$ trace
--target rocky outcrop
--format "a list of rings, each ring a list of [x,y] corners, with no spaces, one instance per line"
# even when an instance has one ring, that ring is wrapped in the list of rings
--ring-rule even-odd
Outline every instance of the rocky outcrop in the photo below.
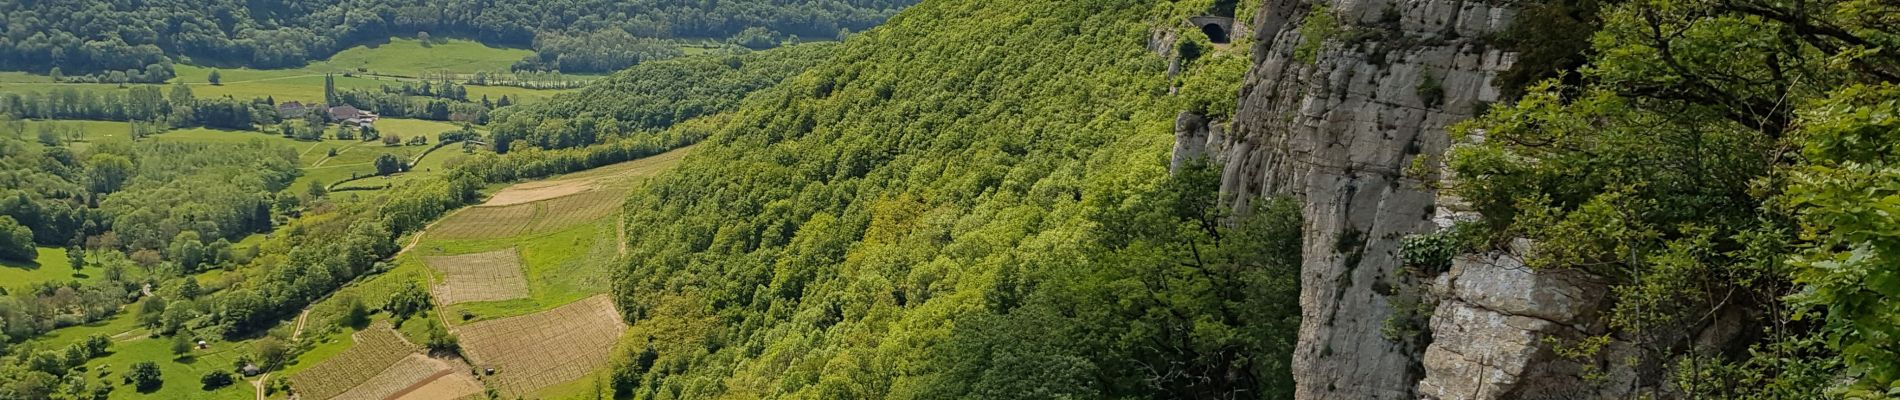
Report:
[[[1602,399],[1625,398],[1634,387],[1636,368],[1618,361],[1636,352],[1628,343],[1614,340],[1588,345],[1585,340],[1607,331],[1596,315],[1610,290],[1601,280],[1577,270],[1536,271],[1523,264],[1521,257],[1531,246],[1521,239],[1511,250],[1455,258],[1450,271],[1438,277],[1432,291],[1440,300],[1430,319],[1432,342],[1423,355],[1424,376],[1416,388],[1421,399]],[[1567,357],[1559,354],[1558,348],[1578,349]]]
[[[1435,192],[1420,181],[1434,177],[1405,177],[1401,172],[1421,156],[1441,154],[1450,142],[1444,128],[1498,97],[1491,79],[1510,66],[1513,56],[1478,39],[1505,29],[1513,12],[1488,3],[1445,0],[1385,0],[1331,1],[1267,0],[1254,20],[1254,66],[1247,78],[1230,132],[1206,150],[1223,168],[1222,199],[1241,210],[1261,196],[1288,195],[1302,198],[1305,223],[1301,302],[1303,321],[1293,362],[1299,399],[1406,399],[1419,397],[1418,384],[1427,374],[1422,343],[1388,339],[1381,329],[1395,311],[1388,295],[1400,282],[1399,238],[1434,229]]]
[[[1217,165],[1223,161],[1213,157],[1222,154],[1220,147],[1225,140],[1224,130],[1226,125],[1221,122],[1210,120],[1205,116],[1190,112],[1183,112],[1178,115],[1175,125],[1175,143],[1171,153],[1170,171],[1179,171],[1184,165],[1197,159],[1201,159],[1211,164]]]

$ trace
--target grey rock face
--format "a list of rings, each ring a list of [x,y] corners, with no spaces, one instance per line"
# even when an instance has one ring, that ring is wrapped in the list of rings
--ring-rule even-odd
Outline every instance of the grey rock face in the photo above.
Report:
[[[1605,284],[1578,270],[1540,271],[1526,267],[1519,256],[1531,246],[1520,239],[1513,251],[1464,256],[1454,260],[1452,270],[1439,277],[1434,289],[1442,298],[1430,321],[1433,339],[1423,356],[1424,377],[1417,388],[1420,399],[1620,399],[1634,389],[1635,368],[1613,361],[1636,351],[1626,342],[1610,341],[1594,354],[1580,359],[1561,358],[1554,349],[1606,331],[1595,313],[1610,292]],[[1601,376],[1594,379],[1584,378],[1594,373]]]
[[[1177,118],[1175,125],[1175,143],[1171,153],[1170,171],[1178,171],[1189,162],[1199,159],[1217,166],[1222,160],[1218,158],[1222,153],[1220,147],[1225,139],[1223,132],[1225,124],[1191,112],[1182,112]]]
[[[1483,45],[1477,38],[1506,29],[1513,12],[1484,3],[1442,0],[1346,0],[1328,1],[1268,0],[1254,20],[1254,66],[1245,83],[1231,131],[1207,152],[1222,166],[1222,199],[1239,210],[1260,196],[1285,195],[1301,197],[1306,220],[1301,302],[1303,321],[1293,362],[1299,399],[1395,399],[1419,397],[1418,384],[1427,372],[1425,349],[1387,339],[1380,329],[1394,311],[1387,296],[1374,288],[1394,286],[1401,263],[1397,254],[1400,237],[1433,230],[1435,193],[1417,179],[1401,176],[1406,166],[1422,155],[1440,155],[1449,143],[1445,126],[1468,117],[1478,104],[1497,100],[1492,78],[1510,66],[1513,55]],[[1306,32],[1331,32],[1330,37],[1303,38],[1301,25],[1312,24],[1319,9],[1332,14],[1337,26],[1316,26]],[[1532,326],[1538,322],[1501,319],[1500,323]],[[1497,340],[1526,342],[1531,339],[1499,336]]]

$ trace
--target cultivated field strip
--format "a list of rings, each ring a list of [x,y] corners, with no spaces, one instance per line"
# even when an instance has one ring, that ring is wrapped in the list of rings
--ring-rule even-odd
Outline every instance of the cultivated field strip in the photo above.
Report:
[[[617,212],[627,192],[619,188],[600,188],[559,197],[531,202],[504,206],[477,206],[455,214],[433,227],[429,234],[432,238],[450,240],[474,240],[504,238],[553,232],[606,218]]]
[[[471,324],[458,330],[462,345],[477,368],[493,368],[497,372],[488,379],[509,396],[526,396],[541,388],[580,378],[608,364],[612,348],[620,335],[626,329],[608,296],[599,295],[539,313]]]
[[[386,369],[416,352],[416,348],[402,339],[397,332],[385,325],[379,325],[354,334],[355,342],[350,348],[306,370],[297,373],[290,378],[294,389],[303,399],[329,399],[345,393],[355,386],[370,380]]]
[[[410,354],[366,381],[333,398],[337,400],[382,400],[398,393],[412,386],[437,377],[439,373],[449,372],[449,367],[444,363],[422,354]]]
[[[475,398],[484,391],[484,387],[467,373],[452,371],[443,371],[447,373],[438,373],[436,377],[416,386],[411,387],[386,399],[393,400],[433,400]],[[466,370],[467,364],[458,364],[451,367]]]
[[[542,204],[536,202],[497,207],[477,206],[454,214],[430,229],[429,233],[433,238],[453,240],[476,239],[489,239],[511,237],[527,233],[532,228],[542,212]]]
[[[596,189],[576,194],[550,199],[542,202],[548,211],[537,221],[532,231],[536,233],[554,232],[573,226],[592,222],[613,215],[622,204],[626,194],[626,190],[606,189]]]
[[[514,248],[501,250],[452,256],[437,256],[427,257],[423,260],[428,266],[444,274],[444,278],[434,289],[438,301],[444,304],[524,298],[529,295],[528,283],[523,273],[523,263]]]

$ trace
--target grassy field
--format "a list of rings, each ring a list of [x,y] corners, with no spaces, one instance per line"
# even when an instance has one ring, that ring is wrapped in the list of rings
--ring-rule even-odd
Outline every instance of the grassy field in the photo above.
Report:
[[[530,50],[489,47],[477,42],[458,39],[436,39],[427,47],[416,39],[390,38],[387,42],[353,47],[339,52],[327,60],[313,62],[300,68],[290,69],[258,70],[245,68],[219,69],[223,84],[230,84],[300,75],[285,72],[300,72],[307,74],[344,73],[401,77],[415,77],[430,73],[446,71],[455,74],[467,74],[479,71],[506,71],[514,62],[534,53]],[[214,68],[186,65],[174,67],[178,77],[173,81],[195,84],[207,83],[208,74]]]
[[[151,140],[202,143],[244,143],[257,140],[281,144],[298,152],[303,172],[289,189],[298,194],[314,181],[327,186],[348,180],[353,176],[371,176],[376,172],[374,162],[382,153],[417,162],[410,171],[386,177],[373,177],[337,185],[336,189],[346,189],[334,198],[347,201],[411,180],[425,179],[442,170],[454,160],[467,157],[459,145],[450,145],[432,152],[427,151],[439,141],[441,133],[460,129],[460,125],[446,122],[398,118],[385,118],[378,121],[378,128],[386,135],[393,134],[405,139],[419,135],[429,137],[429,145],[384,146],[380,141],[347,141],[330,139],[315,141],[308,141],[286,138],[274,132],[227,130],[200,128],[177,129],[151,136]],[[125,122],[66,120],[27,120],[26,125],[29,137],[46,128],[56,132],[76,150],[83,150],[93,144],[128,138],[131,126]],[[36,268],[21,263],[0,265],[0,280]],[[50,269],[36,274],[57,274]],[[25,282],[20,279],[0,282]],[[65,261],[62,255],[59,264],[63,266]],[[329,156],[334,149],[336,156]],[[271,130],[276,127],[262,127]]]
[[[204,391],[199,379],[207,372],[217,370],[233,370],[233,360],[246,351],[244,344],[211,340],[208,349],[194,349],[184,357],[174,356],[171,351],[172,339],[168,337],[154,338],[138,335],[127,340],[117,341],[110,348],[111,354],[86,363],[87,375],[97,380],[103,370],[109,372],[104,378],[116,386],[111,394],[110,399],[254,399],[254,388],[242,381],[213,391]],[[160,388],[150,393],[139,393],[133,386],[123,383],[122,374],[138,361],[153,361],[159,366],[164,383]]]
[[[384,85],[399,86],[410,78],[431,71],[447,71],[451,73],[471,73],[477,71],[506,70],[511,63],[532,52],[527,50],[494,48],[467,40],[445,40],[424,49],[417,40],[393,39],[387,43],[374,46],[358,46],[339,53],[329,60],[314,62],[303,67],[280,69],[216,68],[220,75],[220,85],[211,85],[207,79],[214,68],[181,64],[174,67],[177,77],[169,82],[192,85],[194,96],[201,98],[229,96],[240,99],[271,97],[278,101],[322,102],[324,74],[333,74],[337,89],[376,89]],[[52,83],[49,77],[16,72],[0,73],[0,92],[45,92],[55,88],[74,88],[86,91],[117,91],[126,89],[117,84],[89,83]],[[470,99],[479,99],[485,95],[496,100],[505,95],[518,102],[534,102],[543,100],[563,90],[542,90],[500,86],[467,86]]]
[[[383,75],[419,76],[426,72],[445,71],[452,73],[471,73],[479,71],[507,70],[515,62],[535,53],[526,49],[493,48],[474,41],[455,39],[435,39],[427,46],[415,39],[393,38],[386,44],[354,47],[338,53],[321,66],[339,71],[365,71]]]
[[[51,82],[52,80],[50,76],[17,71],[0,71],[0,83],[38,83]]]
[[[326,186],[347,180],[353,176],[367,176],[375,174],[374,160],[383,154],[392,154],[403,160],[413,160],[428,150],[431,146],[385,146],[379,141],[349,141],[337,140],[305,141],[282,137],[275,133],[192,128],[169,131],[152,137],[156,140],[204,143],[241,143],[258,140],[280,143],[299,152],[303,174],[291,186],[291,190],[302,191],[310,182],[320,182]],[[379,188],[399,180],[418,179],[440,170],[446,159],[465,157],[456,146],[449,146],[422,159],[412,171],[383,178],[373,178],[352,182],[343,187],[366,188]],[[421,135],[429,137],[431,145],[439,141],[439,133],[459,129],[458,125],[443,122],[394,118],[387,118],[378,122],[378,127],[386,134],[395,134],[405,138]],[[101,132],[110,132],[116,128],[130,129],[123,123],[90,123],[86,126],[97,126]],[[62,121],[61,123],[74,123],[78,121]],[[337,156],[329,156],[333,149]]]
[[[600,221],[544,235],[479,241],[443,241],[424,244],[418,248],[424,253],[483,250],[517,243],[528,288],[528,297],[507,300],[461,303],[442,307],[452,320],[461,323],[528,314],[549,309],[596,294],[605,293],[609,283],[608,267],[615,256],[613,221]],[[473,316],[467,321],[458,320],[464,314]],[[439,282],[446,277],[438,274],[434,278]]]
[[[40,345],[46,348],[63,348],[73,343],[80,342],[95,334],[115,337],[120,340],[145,337],[145,329],[139,325],[136,315],[136,311],[142,304],[136,302],[128,305],[118,313],[107,319],[93,323],[57,329],[33,339]]]
[[[36,283],[51,281],[68,281],[72,280],[91,281],[99,279],[98,270],[87,270],[91,273],[82,273],[71,268],[66,248],[39,247],[37,260],[32,263],[0,260],[0,288],[4,288],[9,292],[22,291]]]

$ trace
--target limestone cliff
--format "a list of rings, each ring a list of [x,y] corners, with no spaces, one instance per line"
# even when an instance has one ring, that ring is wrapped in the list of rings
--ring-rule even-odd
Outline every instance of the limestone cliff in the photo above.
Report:
[[[1183,142],[1177,149],[1202,150],[1223,167],[1222,199],[1240,209],[1263,195],[1292,195],[1303,200],[1306,221],[1301,302],[1303,321],[1293,362],[1299,399],[1395,399],[1420,397],[1419,385],[1427,373],[1425,342],[1381,332],[1395,312],[1393,295],[1423,286],[1402,274],[1398,250],[1402,236],[1435,230],[1436,198],[1428,176],[1407,177],[1404,173],[1413,162],[1435,163],[1449,143],[1445,128],[1498,97],[1491,80],[1510,66],[1513,55],[1485,44],[1483,38],[1507,28],[1513,11],[1483,2],[1440,0],[1407,1],[1387,0],[1332,1],[1268,0],[1253,19],[1254,65],[1240,94],[1239,108],[1226,134],[1211,134],[1188,114],[1181,119]]]

